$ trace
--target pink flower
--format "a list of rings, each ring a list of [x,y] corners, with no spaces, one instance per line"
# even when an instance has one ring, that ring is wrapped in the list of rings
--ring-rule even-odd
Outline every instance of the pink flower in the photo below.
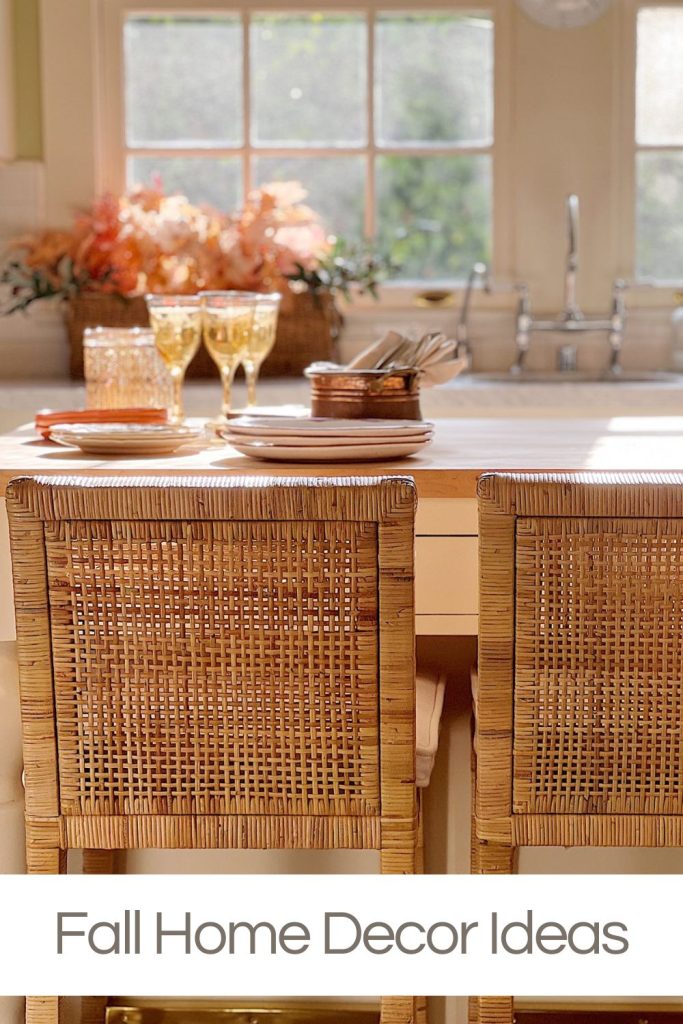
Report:
[[[329,247],[320,218],[303,202],[307,194],[299,182],[274,182],[251,193],[243,209],[231,215],[192,204],[183,195],[165,195],[158,181],[150,188],[137,187],[121,197],[105,194],[95,200],[90,208],[77,214],[71,231],[47,231],[15,241],[13,248],[27,268],[41,273],[59,287],[59,266],[65,256],[73,260],[74,274],[84,288],[129,295],[151,291],[165,293],[231,288],[260,290],[286,287],[286,275],[296,272],[296,263],[310,269]]]
[[[297,263],[307,268],[313,265],[325,251],[328,247],[327,238],[321,224],[312,223],[307,225],[295,226],[284,226],[278,229],[274,237],[275,243],[278,247],[277,265],[281,273],[286,276],[295,272]]]

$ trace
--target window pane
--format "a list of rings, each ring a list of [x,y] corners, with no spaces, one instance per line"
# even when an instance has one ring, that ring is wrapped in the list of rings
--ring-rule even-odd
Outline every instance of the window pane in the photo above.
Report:
[[[641,278],[653,278],[660,281],[680,281],[683,277],[683,220],[680,215],[683,208],[683,152],[674,153],[640,152],[637,157],[637,237],[636,254],[637,276]]]
[[[645,144],[683,144],[683,36],[683,7],[642,8],[638,13],[637,32],[636,127],[637,142]]]
[[[126,135],[130,146],[241,145],[243,138],[242,107],[242,47],[241,24],[237,17],[170,17],[128,17],[124,32],[125,62]]]
[[[367,139],[366,58],[366,22],[359,16],[308,14],[293,15],[258,15],[253,18],[251,28],[251,88],[253,119],[252,140],[255,144],[282,145],[361,145]]]
[[[350,240],[360,240],[363,230],[365,158],[360,157],[300,158],[269,158],[261,157],[254,160],[254,176],[257,184],[263,184],[273,181],[297,180],[308,190],[307,204],[321,216],[328,231]]]
[[[150,185],[160,180],[165,192],[170,193],[182,192],[193,203],[211,205],[221,210],[230,211],[242,205],[242,167],[240,158],[164,157],[146,156],[142,157],[129,157],[127,165],[127,179],[129,185],[143,184]]]
[[[376,109],[377,137],[380,144],[422,143],[490,143],[493,135],[493,21],[486,17],[434,14],[386,14],[379,17],[376,30]]]
[[[488,155],[462,156],[448,157],[421,157],[385,156],[378,159],[378,235],[380,244],[402,266],[400,277],[430,279],[463,278],[476,260],[489,260],[491,225],[491,159]]]

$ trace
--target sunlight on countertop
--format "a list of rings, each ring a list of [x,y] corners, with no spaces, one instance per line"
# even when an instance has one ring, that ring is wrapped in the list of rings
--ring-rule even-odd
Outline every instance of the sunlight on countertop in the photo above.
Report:
[[[673,377],[664,382],[598,382],[516,383],[511,381],[483,379],[475,375],[465,375],[442,387],[421,390],[421,405],[424,418],[476,418],[609,419],[616,424],[628,421],[631,416],[646,417],[663,416],[683,422],[683,377]],[[0,380],[0,431],[6,431],[33,419],[36,411],[42,408],[66,409],[84,407],[85,395],[81,381],[53,380]],[[302,378],[261,380],[258,391],[259,402],[264,405],[309,404],[309,383]],[[185,388],[185,404],[188,415],[211,417],[219,411],[220,391],[218,380],[188,381]],[[243,406],[246,400],[245,385],[240,380],[235,384],[234,401],[236,407]]]

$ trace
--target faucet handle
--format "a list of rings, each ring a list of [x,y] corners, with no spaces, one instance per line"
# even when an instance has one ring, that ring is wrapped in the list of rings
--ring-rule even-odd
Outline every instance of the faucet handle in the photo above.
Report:
[[[514,289],[518,296],[518,315],[528,315],[530,307],[529,287],[527,283],[523,282],[518,282],[514,284]]]
[[[567,197],[566,204],[568,223],[568,264],[573,270],[577,269],[578,259],[579,231],[579,196],[573,193]]]
[[[627,281],[622,278],[618,278],[613,281],[612,292],[612,311],[613,315],[623,317],[625,310],[625,301],[624,294],[629,286]]]

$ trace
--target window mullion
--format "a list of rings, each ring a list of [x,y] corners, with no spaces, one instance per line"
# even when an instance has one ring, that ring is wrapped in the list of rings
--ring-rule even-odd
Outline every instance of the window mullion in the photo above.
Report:
[[[375,110],[375,25],[376,19],[374,10],[370,9],[367,14],[367,121],[368,147],[366,156],[364,230],[366,237],[371,240],[376,235],[376,211],[375,207],[376,199],[375,175],[376,171]]]
[[[247,196],[253,187],[252,176],[251,145],[252,132],[251,127],[251,64],[250,41],[250,16],[246,7],[242,12],[242,60],[243,78],[242,82],[243,100],[243,150],[242,155],[243,177],[243,198],[246,203]]]

